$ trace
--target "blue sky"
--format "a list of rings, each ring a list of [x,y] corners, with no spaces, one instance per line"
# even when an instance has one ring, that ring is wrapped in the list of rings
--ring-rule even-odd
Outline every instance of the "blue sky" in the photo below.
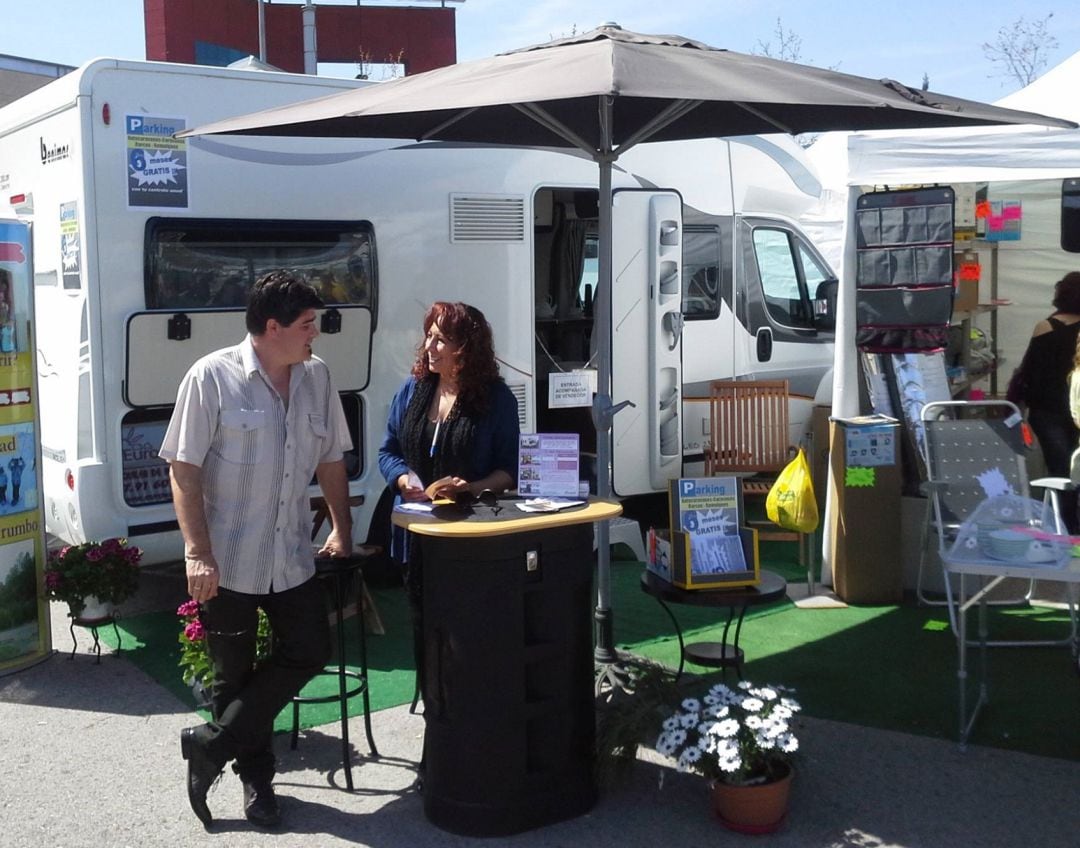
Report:
[[[1080,3],[983,0],[978,3],[950,3],[939,0],[906,0],[902,4],[841,0],[543,0],[470,0],[456,5],[459,60],[467,60],[588,29],[612,19],[625,28],[654,33],[675,33],[741,52],[753,52],[762,41],[776,43],[774,32],[779,17],[785,29],[801,37],[801,61],[874,78],[889,77],[917,87],[927,72],[933,90],[991,102],[1017,89],[1016,82],[994,76],[994,67],[982,56],[981,43],[994,40],[998,30],[1022,16],[1033,21],[1053,12],[1050,29],[1060,44],[1049,56],[1051,66],[1080,50]],[[144,59],[143,0],[4,0],[0,53],[76,65],[98,56]],[[355,0],[316,0],[352,5]]]

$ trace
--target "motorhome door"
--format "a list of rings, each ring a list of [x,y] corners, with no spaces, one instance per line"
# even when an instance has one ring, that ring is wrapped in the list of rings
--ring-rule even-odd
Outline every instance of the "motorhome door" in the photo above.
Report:
[[[682,471],[682,254],[683,246],[682,197],[671,190],[653,191],[626,189],[614,193],[612,225],[612,403],[628,400],[635,404],[620,411],[613,419],[613,489],[617,495],[625,496],[661,490]]]

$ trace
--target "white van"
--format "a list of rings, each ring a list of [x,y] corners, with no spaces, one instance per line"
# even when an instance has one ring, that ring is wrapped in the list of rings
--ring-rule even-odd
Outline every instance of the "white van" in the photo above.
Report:
[[[356,447],[347,458],[358,539],[384,486],[375,462],[390,400],[412,364],[424,310],[434,299],[467,301],[482,309],[493,326],[502,373],[517,396],[523,431],[580,431],[584,452],[593,450],[595,436],[588,408],[549,408],[550,373],[589,367],[594,307],[597,195],[595,163],[569,152],[476,145],[333,139],[211,137],[175,140],[173,132],[228,116],[330,93],[362,83],[289,74],[99,59],[0,110],[0,199],[33,226],[43,478],[48,532],[69,541],[126,535],[146,551],[146,563],[178,558],[182,552],[164,464],[155,456],[181,377],[195,358],[243,338],[245,290],[265,271],[283,266],[305,275],[325,297],[316,351],[334,372]],[[636,402],[614,418],[612,480],[620,497],[661,490],[666,479],[698,468],[707,432],[707,383],[717,378],[786,376],[795,393],[814,398],[832,362],[835,279],[824,261],[793,221],[814,200],[819,186],[788,139],[751,138],[642,145],[622,158],[616,168],[613,399]],[[652,297],[681,318],[650,321],[640,306]],[[810,409],[807,399],[794,429],[801,433]]]

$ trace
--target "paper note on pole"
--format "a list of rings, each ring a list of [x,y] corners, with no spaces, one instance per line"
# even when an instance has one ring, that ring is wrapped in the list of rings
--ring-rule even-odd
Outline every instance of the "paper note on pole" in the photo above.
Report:
[[[579,371],[560,372],[554,371],[549,374],[549,395],[548,404],[549,408],[588,407],[592,405],[592,395],[596,391],[597,379],[596,370],[577,370]]]

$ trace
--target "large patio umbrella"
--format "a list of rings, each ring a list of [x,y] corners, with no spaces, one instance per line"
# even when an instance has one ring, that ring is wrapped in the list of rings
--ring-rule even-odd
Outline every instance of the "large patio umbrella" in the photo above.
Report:
[[[611,284],[611,164],[632,146],[642,142],[766,133],[1015,123],[1070,127],[1070,122],[912,89],[890,80],[876,80],[720,49],[682,37],[637,34],[607,23],[587,33],[372,86],[208,124],[179,134],[183,136],[218,133],[281,136],[402,138],[581,149],[599,164],[599,250],[597,298],[608,303]],[[601,497],[610,496],[611,420],[617,409],[610,397],[610,316],[601,308],[596,317],[598,389],[591,414],[597,430],[597,491]],[[604,665],[615,662],[610,599],[609,531],[602,521],[597,528],[598,564],[596,660]]]

